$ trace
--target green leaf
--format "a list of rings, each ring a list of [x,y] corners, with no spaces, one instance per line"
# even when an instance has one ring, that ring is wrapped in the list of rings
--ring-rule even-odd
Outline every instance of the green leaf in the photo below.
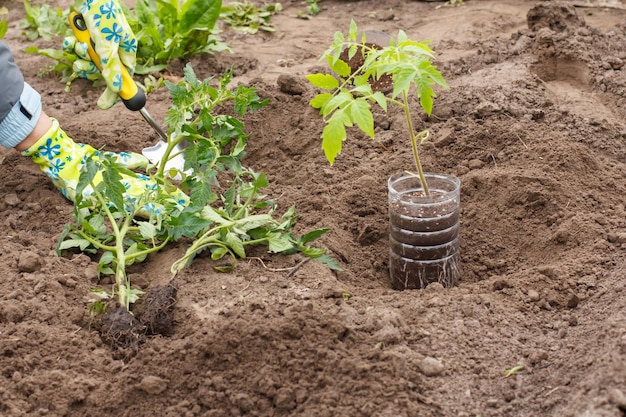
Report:
[[[346,138],[346,132],[344,124],[339,118],[332,117],[324,128],[322,134],[322,148],[329,163],[333,165],[335,159],[342,149],[342,143]]]
[[[115,260],[115,257],[113,252],[109,251],[105,251],[100,258],[99,263],[101,265],[108,265],[112,264]]]
[[[142,238],[146,240],[155,238],[157,233],[156,226],[153,224],[149,222],[143,221],[138,221],[139,230],[142,237]]]
[[[343,269],[339,264],[336,259],[331,256],[327,254],[321,256],[313,259],[317,260],[316,261],[320,262],[325,265],[330,269],[336,271],[343,271]]]
[[[201,217],[213,223],[224,225],[229,225],[233,223],[230,220],[225,218],[217,212],[210,206],[205,206],[201,213]]]
[[[321,109],[325,107],[328,102],[332,97],[332,94],[328,93],[322,93],[317,95],[310,101],[310,105],[314,108]]]
[[[235,222],[235,227],[244,234],[250,230],[258,228],[272,221],[272,217],[267,214],[258,214],[256,215],[251,215],[244,218]]]
[[[310,247],[312,246],[299,245],[298,248],[299,251],[306,256],[313,259],[318,258],[325,254],[326,250],[322,248]]]
[[[334,111],[338,108],[347,107],[353,100],[354,102],[354,97],[350,93],[346,91],[341,91],[340,93],[332,97],[326,104],[322,110],[322,115],[325,117]],[[344,117],[343,115],[338,117]]]
[[[104,236],[106,233],[106,227],[104,217],[100,215],[94,215],[89,218],[88,222],[89,228],[89,232],[97,236]],[[87,229],[86,227],[83,228]]]
[[[231,249],[235,254],[241,258],[245,258],[246,256],[244,246],[240,238],[234,233],[228,232],[225,237],[225,242]]]
[[[208,204],[212,199],[213,194],[211,186],[208,182],[204,181],[195,181],[191,189],[191,195],[190,199],[189,208],[193,210],[198,210],[202,208]]]
[[[352,19],[351,20],[348,33],[348,40],[351,41],[356,41],[358,32],[358,30],[356,22]]]
[[[333,76],[329,74],[323,74],[319,73],[315,74],[306,75],[306,77],[309,81],[312,84],[316,87],[325,90],[333,90],[339,87],[339,83],[337,79]]]
[[[55,249],[55,253],[60,257],[62,256],[61,252],[62,250],[60,247],[64,240],[69,236],[72,229],[72,227],[68,224],[66,224],[58,239],[57,244]]]
[[[371,98],[375,100],[378,105],[386,112],[387,110],[387,99],[385,95],[381,92],[376,92],[371,95]]]
[[[125,266],[129,266],[133,264],[136,260],[130,256],[135,254],[139,251],[137,243],[133,243],[130,247],[127,248],[124,254],[125,256]]]
[[[294,246],[290,239],[288,235],[284,235],[279,233],[269,233],[266,238],[267,238],[269,245],[269,249],[271,252],[278,253],[291,250]]]
[[[201,231],[210,226],[210,222],[191,213],[183,212],[180,215],[170,221],[167,225],[167,233],[173,240],[177,240],[184,236],[192,238],[196,236]]]
[[[8,28],[8,23],[5,19],[1,19],[3,20],[0,20],[0,39],[1,39],[6,35]]]
[[[91,244],[88,240],[84,239],[76,238],[71,238],[73,239],[69,239],[62,242],[58,245],[58,250],[63,251],[61,250],[72,248],[78,248],[82,251],[85,251]]]
[[[347,77],[351,74],[352,70],[346,62],[339,58],[340,52],[339,55],[326,55],[326,59],[331,70],[341,77]]]
[[[90,156],[86,161],[80,173],[78,182],[76,188],[76,195],[82,195],[85,188],[90,185],[99,169],[99,164]]]
[[[190,63],[187,63],[184,68],[183,71],[183,77],[184,81],[194,87],[198,87],[200,84],[200,82],[197,77]],[[187,91],[184,92],[187,93]]]
[[[393,74],[393,97],[397,97],[401,93],[404,91],[408,92],[411,84],[414,80],[419,74],[414,66],[410,64],[405,64],[401,65],[398,65],[396,70]]]
[[[357,125],[362,131],[372,138],[374,137],[374,121],[373,116],[371,112],[369,103],[363,98],[357,98],[350,107],[350,114],[351,118]]]
[[[329,228],[320,228],[322,229],[317,229],[309,232],[301,236],[298,240],[299,243],[304,244],[311,242],[317,239],[330,230]]]
[[[140,296],[144,294],[144,293],[145,292],[135,288],[131,288],[128,292],[128,299],[130,304],[137,302]]]
[[[125,187],[122,183],[122,177],[113,165],[107,163],[102,174],[102,182],[105,187],[105,194],[112,204],[121,212],[125,212],[125,203],[123,195],[126,190]]]
[[[214,27],[219,16],[222,5],[221,0],[188,0],[183,3],[182,10],[182,16],[178,28],[180,34],[185,35],[189,34],[192,30],[210,30]]]
[[[259,189],[267,187],[269,183],[265,174],[261,172],[256,175],[253,184],[255,188]]]
[[[221,245],[219,246],[213,246],[211,249],[211,259],[215,261],[220,259],[224,257],[225,255],[229,254],[229,251],[227,247]],[[232,266],[231,268],[230,266],[228,270],[220,270],[216,268],[222,268],[220,267],[215,267],[215,269],[221,272],[226,272],[232,270]]]
[[[357,52],[361,50],[361,48],[356,44],[352,44],[348,49],[348,61],[352,60],[352,59],[356,54]],[[365,33],[364,32],[363,37],[365,37]]]
[[[432,90],[430,87],[424,86],[418,90],[420,90],[418,94],[419,94],[420,104],[428,116],[430,116],[432,111],[434,93],[431,94]]]
[[[343,43],[344,41],[344,36],[342,32],[341,31],[337,31],[334,33],[333,40],[333,44],[335,45],[339,45]]]

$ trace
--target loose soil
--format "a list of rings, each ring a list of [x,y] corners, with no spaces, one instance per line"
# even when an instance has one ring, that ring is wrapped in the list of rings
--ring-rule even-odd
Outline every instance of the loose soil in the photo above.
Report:
[[[623,416],[626,409],[626,219],[625,40],[626,14],[623,1],[581,1],[565,3],[516,0],[468,0],[460,7],[440,7],[443,3],[403,0],[321,1],[322,12],[308,21],[295,17],[307,7],[301,0],[286,0],[283,11],[271,20],[277,32],[248,35],[225,30],[222,35],[234,53],[193,58],[192,65],[201,78],[217,75],[234,65],[236,82],[256,87],[270,105],[244,119],[250,137],[245,164],[266,173],[271,183],[268,191],[284,209],[296,204],[298,234],[323,226],[333,229],[319,241],[344,267],[336,274],[317,262],[268,254],[260,247],[230,273],[217,273],[209,256],[202,256],[176,277],[178,290],[153,297],[173,314],[173,320],[153,315],[168,331],[166,335],[147,337],[132,355],[121,355],[103,340],[85,310],[91,288],[109,288],[110,281],[97,281],[96,261],[85,255],[57,257],[54,250],[64,225],[70,221],[71,207],[33,163],[13,150],[0,150],[0,219],[4,231],[0,251],[0,416],[334,416]],[[463,272],[458,286],[447,289],[435,283],[423,290],[394,291],[389,283],[387,177],[411,167],[411,153],[400,110],[377,111],[375,141],[353,131],[332,168],[320,149],[321,122],[308,102],[316,93],[303,76],[322,68],[318,60],[337,30],[347,31],[351,17],[363,28],[395,34],[402,28],[412,39],[430,40],[450,89],[439,91],[432,118],[417,112],[419,127],[431,129],[431,141],[421,148],[426,171],[454,174],[461,179],[461,258]],[[7,38],[28,81],[41,92],[45,108],[75,140],[113,151],[138,151],[157,142],[157,136],[142,119],[119,104],[107,112],[95,108],[99,92],[80,79],[68,94],[56,77],[39,75],[50,61],[22,52],[28,45],[17,24],[24,14],[20,1],[6,1],[10,26]],[[184,241],[129,269],[131,281],[142,290],[168,286],[170,265],[186,250]],[[162,88],[149,96],[147,109],[161,121],[169,105],[169,93]],[[166,75],[172,79],[182,76],[182,63],[175,64]],[[60,46],[60,41],[36,41],[37,47]]]

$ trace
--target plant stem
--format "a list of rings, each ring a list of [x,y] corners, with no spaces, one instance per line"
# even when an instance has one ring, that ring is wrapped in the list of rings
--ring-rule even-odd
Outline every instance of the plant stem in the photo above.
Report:
[[[161,244],[157,245],[153,245],[153,247],[127,255],[126,258],[127,260],[131,260],[135,258],[150,254],[150,253],[158,251],[165,247],[168,242],[170,241],[170,237],[167,237]]]
[[[127,278],[125,270],[126,258],[124,247],[124,237],[130,224],[132,217],[126,216],[124,222],[119,230],[119,234],[116,240],[116,273],[115,275],[118,288],[118,295],[120,304],[124,306],[128,312],[130,309],[130,282]]]
[[[408,99],[408,95],[406,90],[402,91],[403,97],[403,107],[407,124],[408,130],[410,135],[414,160],[423,189],[426,196],[430,195],[429,187],[425,178],[422,166],[420,161],[417,143],[417,137],[414,132],[409,106]]]
[[[206,237],[204,241],[196,241],[185,253],[185,255],[173,263],[171,269],[172,274],[175,275],[187,266],[187,265],[194,256],[201,251],[212,246],[218,246],[224,248],[231,256],[235,263],[235,256],[229,248],[224,244],[218,240],[217,235],[216,235]]]
[[[182,136],[175,138],[171,135],[170,135],[167,141],[167,145],[160,162],[158,168],[157,172],[156,177],[161,179],[165,178],[164,174],[167,161],[183,153],[182,151],[172,155],[172,152],[177,145],[185,138]]]
[[[236,220],[240,219],[243,215],[247,213],[247,209],[250,205],[252,201],[258,190],[256,186],[253,186],[253,190],[250,193],[244,204],[240,207],[232,217],[232,218],[228,220]]]
[[[82,230],[77,228],[76,232],[79,236],[86,240],[90,242],[90,244],[99,249],[106,251],[114,252],[115,251],[115,247],[114,246],[110,246],[103,244],[99,241],[93,238]]]
[[[118,302],[129,311],[130,305],[130,283],[127,278],[125,271],[126,263],[124,245],[124,237],[128,231],[132,218],[131,213],[126,213],[124,221],[121,228],[120,228],[108,207],[104,198],[100,192],[96,191],[95,194],[108,218],[115,237],[115,253],[116,259],[115,274],[115,278],[118,291]],[[93,190],[96,190],[96,186],[92,183]]]

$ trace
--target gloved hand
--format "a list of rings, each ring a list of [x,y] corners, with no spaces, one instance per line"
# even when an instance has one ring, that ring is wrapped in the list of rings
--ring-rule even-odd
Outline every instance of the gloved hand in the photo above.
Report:
[[[88,145],[75,143],[60,127],[57,119],[52,119],[52,127],[34,144],[21,154],[30,157],[52,181],[64,196],[75,203],[76,197],[76,188],[81,171],[87,159],[94,154],[96,158],[102,153]],[[140,175],[134,177],[122,174],[123,182],[126,189],[125,198],[139,198],[148,190],[156,190],[158,185],[146,175]],[[134,153],[121,153],[101,152],[116,157],[119,164],[129,169],[145,168],[149,161],[142,155]],[[173,203],[183,206],[188,203],[188,196],[181,191],[177,189],[168,193]],[[163,209],[153,203],[147,203],[139,214],[148,218],[150,214],[158,214]],[[83,194],[87,199],[93,192],[93,188],[89,186],[83,190]],[[99,172],[94,179],[94,183],[99,183],[103,177]]]
[[[103,109],[107,109],[113,106],[119,98],[118,94],[122,86],[122,65],[126,67],[130,74],[134,73],[136,61],[137,41],[117,0],[84,0],[80,9],[88,30],[95,45],[95,50],[101,61],[102,68],[101,75],[107,84],[107,88],[97,102],[98,106]],[[87,54],[87,45],[81,42],[77,42],[75,38],[69,37],[64,40],[63,49],[70,52],[73,48],[79,58],[74,64],[74,70],[79,77],[90,79],[97,79],[99,72]]]

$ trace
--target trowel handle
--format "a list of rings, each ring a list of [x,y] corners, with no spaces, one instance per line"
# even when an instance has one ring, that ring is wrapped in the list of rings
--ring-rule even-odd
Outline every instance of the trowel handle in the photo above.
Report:
[[[137,85],[124,65],[121,65],[122,69],[122,87],[119,93],[120,97],[128,109],[134,111],[138,111],[145,107],[146,101],[146,97],[144,93]],[[95,50],[95,43],[91,37],[82,14],[74,11],[69,16],[70,25],[77,40],[88,45],[88,54],[98,69],[102,69],[100,59]]]

